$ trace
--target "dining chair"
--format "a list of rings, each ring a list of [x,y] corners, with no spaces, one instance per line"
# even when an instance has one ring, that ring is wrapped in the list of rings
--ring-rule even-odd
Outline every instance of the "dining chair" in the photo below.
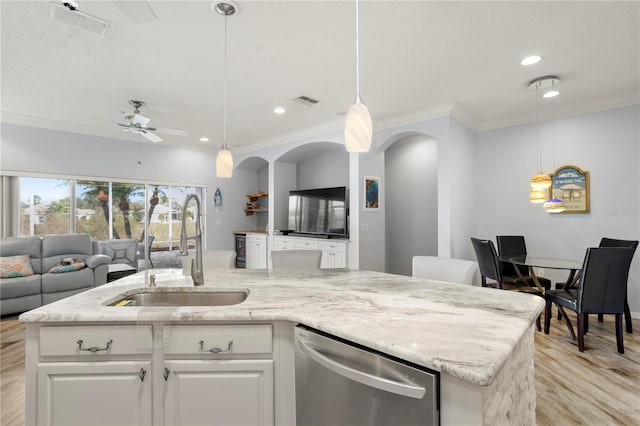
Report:
[[[625,240],[615,239],[603,237],[599,243],[599,247],[628,247],[633,249],[634,253],[638,246],[639,241],[635,240]],[[630,310],[628,303],[627,289],[625,287],[625,293],[624,314],[625,318],[626,332],[631,334],[633,332],[632,325],[632,320]],[[598,321],[603,323],[603,314],[598,314]]]
[[[272,265],[273,269],[320,269],[322,253],[321,250],[275,250],[271,252]]]
[[[634,249],[627,247],[599,247],[587,249],[577,288],[549,290],[545,294],[545,321],[544,330],[545,334],[549,334],[551,309],[552,304],[556,304],[569,324],[572,335],[573,329],[563,308],[567,308],[576,312],[577,316],[578,346],[580,352],[584,352],[585,321],[588,314],[615,314],[617,349],[619,353],[624,354],[622,326],[622,316],[624,312],[624,304],[629,271],[634,253]]]
[[[472,285],[474,278],[479,270],[477,262],[462,259],[448,258],[433,256],[414,256],[412,259],[412,277],[424,278],[442,281]]]
[[[487,279],[493,280],[497,289],[500,289],[523,292],[543,296],[540,292],[537,287],[532,287],[526,284],[517,281],[508,276],[502,274],[501,267],[498,255],[496,251],[495,246],[491,240],[476,239],[472,237],[471,241],[478,260],[478,264],[480,271],[482,287],[489,287],[490,284]],[[536,326],[539,332],[541,330],[540,319],[539,315],[536,321]]]
[[[497,235],[496,239],[499,256],[501,258],[527,256],[525,237],[520,235]],[[502,269],[502,274],[510,277],[515,280],[534,287],[536,286],[535,282],[529,271],[529,267],[522,265],[515,265],[509,262],[504,261],[500,261]],[[546,289],[551,289],[551,280],[540,276],[537,276],[539,283]]]

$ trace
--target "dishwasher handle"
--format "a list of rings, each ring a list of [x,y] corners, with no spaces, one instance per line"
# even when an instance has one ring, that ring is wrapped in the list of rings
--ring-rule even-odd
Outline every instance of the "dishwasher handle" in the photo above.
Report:
[[[384,391],[416,399],[422,399],[426,393],[426,389],[422,387],[403,383],[376,376],[366,372],[345,365],[317,351],[301,340],[299,338],[298,343],[301,350],[314,361],[328,369],[342,376],[368,386]]]

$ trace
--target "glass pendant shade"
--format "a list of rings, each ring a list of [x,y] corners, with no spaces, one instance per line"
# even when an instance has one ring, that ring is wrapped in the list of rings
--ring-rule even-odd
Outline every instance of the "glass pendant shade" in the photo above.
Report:
[[[530,202],[536,204],[543,203],[547,200],[546,195],[546,191],[543,189],[532,189],[530,193],[529,198]]]
[[[544,210],[549,213],[558,213],[562,212],[566,210],[566,206],[564,202],[556,198],[552,198],[544,203],[543,206]]]
[[[532,178],[530,182],[532,189],[546,189],[550,187],[552,182],[550,176],[547,174],[539,173]]]
[[[345,143],[347,151],[356,153],[369,151],[372,139],[372,123],[370,114],[367,106],[358,98],[355,103],[350,108],[346,118],[345,127]]]
[[[216,164],[216,173],[217,177],[222,178],[231,178],[233,170],[233,158],[230,150],[224,147],[217,153]]]

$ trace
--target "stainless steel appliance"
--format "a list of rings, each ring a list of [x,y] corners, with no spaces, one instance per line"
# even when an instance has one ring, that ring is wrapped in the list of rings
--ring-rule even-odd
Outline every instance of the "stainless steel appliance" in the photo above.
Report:
[[[246,268],[246,235],[242,234],[236,234],[235,237],[236,264],[236,268]]]
[[[296,419],[299,426],[308,425],[354,426],[359,425],[439,425],[438,373],[416,366],[407,364],[371,350],[300,325],[295,330]]]

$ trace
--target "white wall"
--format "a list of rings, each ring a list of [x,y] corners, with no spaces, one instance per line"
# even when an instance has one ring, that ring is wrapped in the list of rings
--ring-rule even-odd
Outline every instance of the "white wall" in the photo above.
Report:
[[[138,143],[21,126],[3,123],[1,127],[1,141],[0,170],[4,173],[33,173],[60,176],[117,179],[138,182],[194,185],[207,187],[207,200],[202,200],[207,210],[207,248],[212,249],[233,249],[232,229],[244,229],[251,224],[245,217],[243,209],[246,201],[246,194],[255,191],[256,175],[235,169],[233,179],[218,179],[215,175],[215,154],[207,153],[143,143],[140,158],[142,165],[137,165],[139,148]],[[223,206],[213,208],[213,196],[217,186],[222,190]]]
[[[274,194],[275,200],[273,216],[274,220],[274,229],[281,230],[288,230],[288,205],[289,191],[297,189],[297,165],[289,163],[275,162],[275,177],[274,184],[275,190]]]
[[[343,186],[348,186],[349,182],[349,156],[345,149],[339,152],[334,150],[316,153],[308,159],[298,163],[297,178],[298,189],[308,189]]]
[[[464,259],[477,260],[470,242],[469,237],[474,234],[476,228],[475,221],[475,209],[476,173],[482,173],[482,166],[479,170],[476,155],[476,133],[456,120],[450,119],[450,145],[447,171],[440,171],[445,165],[439,163],[439,176],[447,175],[450,183],[446,196],[449,202],[448,214],[451,222],[450,229],[451,248],[449,253],[440,253],[441,256]]]
[[[587,247],[597,246],[601,237],[640,240],[640,176],[639,172],[640,156],[640,106],[628,107],[556,119],[555,128],[555,168],[564,165],[573,165],[590,172],[590,190],[591,212],[587,214],[548,214],[538,205],[528,202],[529,180],[536,172],[536,126],[532,124],[480,132],[477,136],[475,179],[475,206],[472,213],[476,218],[476,236],[495,240],[495,236],[501,234],[525,234],[529,254],[582,260]],[[629,282],[629,304],[632,312],[640,313],[640,253],[635,254]],[[551,141],[551,122],[545,122],[543,128],[543,171],[549,173],[554,170]],[[545,275],[556,281],[563,281],[567,275],[546,269]]]
[[[264,166],[259,169],[257,173],[257,190],[265,191],[269,192],[269,167],[268,163],[265,163]],[[265,230],[268,224],[268,214],[265,212],[261,213],[253,213],[256,217],[256,229],[261,230]],[[258,202],[261,208],[268,208],[268,198],[259,198]]]
[[[386,272],[410,276],[412,272],[412,257],[416,255],[427,255],[436,256],[438,247],[437,194],[437,142],[425,135],[414,137],[409,137],[395,142],[385,153],[385,166],[386,188],[385,196],[386,212]]]

